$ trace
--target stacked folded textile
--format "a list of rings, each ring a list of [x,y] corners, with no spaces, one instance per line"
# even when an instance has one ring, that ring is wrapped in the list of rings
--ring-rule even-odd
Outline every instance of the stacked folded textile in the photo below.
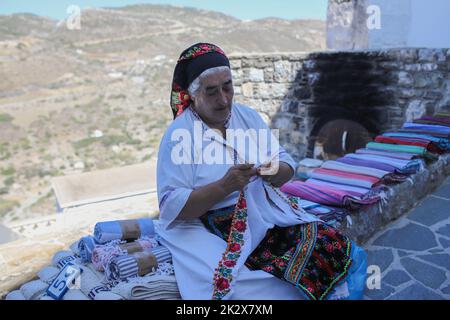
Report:
[[[409,174],[413,174],[419,171],[419,170],[423,169],[424,165],[422,159],[417,159],[405,160],[376,155],[354,154],[348,154],[343,158],[360,160],[367,161],[371,161],[372,164],[377,162],[383,164],[388,165],[395,168],[395,173],[404,174],[408,175]],[[384,167],[387,169],[381,169],[381,165],[376,167],[382,170],[389,171],[387,166]]]
[[[345,208],[341,208],[323,205],[318,203],[313,202],[293,196],[290,196],[291,201],[296,203],[303,209],[307,212],[311,214],[315,215],[325,222],[330,225],[334,225],[343,220],[349,213]]]
[[[304,182],[300,181],[294,181],[284,184],[280,189],[285,193],[305,199],[314,202],[326,205],[346,208],[350,210],[354,210],[359,208],[363,205],[368,205],[376,203],[380,200],[381,195],[366,195],[364,198],[353,195],[350,193],[343,190],[335,189],[325,185],[320,185],[312,183],[308,181]]]
[[[343,171],[320,168],[308,172],[308,176],[318,180],[322,180],[345,185],[367,188],[371,188],[375,186],[380,184],[381,179],[376,177],[365,175],[347,172]]]
[[[425,124],[446,126],[450,127],[450,118],[444,114],[443,113],[432,116],[423,116],[419,119],[417,119],[413,120],[413,123]]]
[[[140,218],[142,219],[130,220],[124,220],[101,222],[96,224],[94,230],[94,237],[97,243],[102,244],[114,240],[118,240],[133,241],[140,238],[144,236],[151,237],[155,235],[153,220],[149,218]]]
[[[356,149],[355,153],[360,154],[368,154],[377,155],[394,158],[405,160],[409,160],[418,158],[421,157],[417,154],[411,153],[391,152],[384,151],[380,150],[364,148]]]
[[[173,270],[173,266],[167,263],[162,263],[157,270],[143,277],[136,277],[120,283],[112,289],[114,292],[119,294],[129,300],[177,300],[181,299],[176,279]]]
[[[414,137],[398,136],[394,137],[390,136],[380,135],[375,138],[375,142],[406,146],[417,146],[425,148],[427,151],[435,153],[442,154],[447,148],[447,144],[441,145],[429,139],[422,137]]]
[[[441,151],[446,151],[449,147],[449,139],[444,137],[436,137],[432,135],[426,134],[411,133],[403,132],[388,132],[383,134],[383,136],[390,137],[398,138],[411,139],[422,139],[426,141],[433,142],[436,146],[438,148],[443,150]]]
[[[387,183],[398,182],[402,182],[407,178],[403,175],[398,175],[394,174],[389,171],[387,171],[371,167],[365,167],[357,166],[337,161],[326,161],[322,166],[323,169],[337,170],[340,171],[345,172],[374,177],[383,180],[381,181]]]
[[[403,125],[402,129],[410,129],[426,131],[431,133],[444,134],[449,135],[450,133],[450,127],[448,126],[439,125],[435,124],[427,124],[415,123],[407,122]]]
[[[366,146],[366,148],[371,149],[385,151],[390,152],[411,153],[416,154],[422,157],[428,157],[433,159],[434,158],[432,154],[430,154],[426,148],[419,146],[406,145],[396,144],[385,143],[373,142],[369,142]]]

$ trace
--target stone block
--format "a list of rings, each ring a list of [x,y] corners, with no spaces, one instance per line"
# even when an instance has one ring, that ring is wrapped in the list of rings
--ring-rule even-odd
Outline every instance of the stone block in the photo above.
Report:
[[[254,68],[250,68],[248,69],[244,69],[243,73],[244,73],[243,79],[244,81],[257,82],[264,82],[264,71],[261,69]]]
[[[254,93],[254,91],[253,84],[249,82],[245,83],[244,82],[241,86],[242,90],[242,93],[244,97],[253,97]]]
[[[443,284],[446,279],[446,275],[444,271],[430,265],[408,257],[404,257],[400,261],[402,265],[411,276],[420,282],[424,285],[431,288],[437,289]]]
[[[432,248],[437,246],[436,240],[432,232],[428,229],[415,223],[410,223],[405,226],[399,229],[393,229],[387,231],[377,238],[374,242],[375,245],[395,248],[400,249],[410,250],[421,251]],[[415,239],[415,241],[411,241],[411,239]]]
[[[273,77],[275,82],[289,82],[293,80],[291,67],[291,63],[285,60],[282,60],[274,62],[274,73]]]
[[[398,84],[402,86],[411,86],[414,82],[413,78],[410,73],[403,71],[402,71],[398,73]]]

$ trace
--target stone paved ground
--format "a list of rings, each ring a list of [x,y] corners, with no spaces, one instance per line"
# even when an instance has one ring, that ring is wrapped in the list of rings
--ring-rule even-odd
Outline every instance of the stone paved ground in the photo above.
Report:
[[[385,300],[410,299],[418,300],[437,299],[450,299],[450,177],[448,177],[442,186],[433,193],[429,195],[417,206],[406,215],[397,220],[368,241],[365,247],[368,253],[368,265],[378,265],[381,271],[381,289],[366,289],[365,299]],[[368,278],[373,275],[369,268]]]

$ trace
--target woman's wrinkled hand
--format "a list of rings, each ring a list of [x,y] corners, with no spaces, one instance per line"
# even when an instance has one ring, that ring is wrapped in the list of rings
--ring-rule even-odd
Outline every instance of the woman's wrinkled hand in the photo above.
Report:
[[[239,164],[230,168],[225,175],[221,180],[221,184],[224,189],[227,193],[231,193],[235,191],[239,191],[243,189],[249,182],[251,177],[255,176],[257,173],[256,169],[253,164]]]

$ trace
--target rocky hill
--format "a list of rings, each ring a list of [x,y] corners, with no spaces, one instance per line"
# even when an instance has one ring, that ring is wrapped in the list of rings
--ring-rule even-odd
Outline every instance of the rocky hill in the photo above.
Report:
[[[0,221],[4,222],[54,212],[54,200],[49,188],[49,180],[52,176],[136,163],[155,158],[160,137],[172,116],[168,104],[171,76],[178,54],[186,47],[198,41],[215,42],[228,53],[239,52],[306,51],[325,50],[325,21],[268,19],[244,21],[220,13],[183,7],[152,5],[137,5],[120,8],[94,8],[81,11],[81,30],[69,30],[65,22],[28,14],[0,15]]]

